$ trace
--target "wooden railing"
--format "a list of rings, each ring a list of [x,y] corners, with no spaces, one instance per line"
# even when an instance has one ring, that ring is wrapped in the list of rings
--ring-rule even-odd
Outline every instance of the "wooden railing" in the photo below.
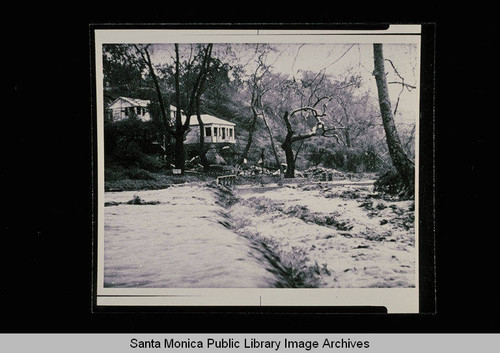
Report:
[[[332,181],[333,179],[333,173],[323,172],[321,175],[321,181]]]
[[[235,175],[225,175],[221,176],[218,176],[217,179],[217,184],[220,185],[226,186],[231,185],[235,185],[237,176]]]

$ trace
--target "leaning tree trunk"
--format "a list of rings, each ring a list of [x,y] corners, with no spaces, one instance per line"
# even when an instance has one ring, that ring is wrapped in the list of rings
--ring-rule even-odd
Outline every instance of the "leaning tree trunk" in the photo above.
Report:
[[[389,153],[393,164],[401,178],[405,188],[404,192],[408,195],[414,195],[414,165],[405,153],[396,128],[390,102],[387,83],[385,75],[384,60],[382,44],[374,43],[374,74],[376,81],[377,88],[382,119],[386,137]]]

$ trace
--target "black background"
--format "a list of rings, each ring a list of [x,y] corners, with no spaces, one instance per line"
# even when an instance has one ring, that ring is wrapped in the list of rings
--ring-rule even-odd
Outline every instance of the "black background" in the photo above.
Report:
[[[191,11],[175,8],[133,8],[72,7],[27,4],[13,5],[8,24],[4,26],[3,75],[7,90],[1,122],[2,150],[1,187],[2,213],[0,243],[0,266],[1,332],[35,333],[230,332],[372,333],[381,332],[498,332],[498,230],[493,227],[499,203],[495,194],[498,175],[495,168],[499,157],[491,154],[496,149],[491,138],[496,134],[492,124],[497,118],[496,94],[498,61],[495,56],[495,23],[487,17],[488,9],[440,9],[410,2],[404,8],[382,7],[348,9],[335,3],[329,7],[304,9],[304,4],[291,11],[271,10],[253,3],[240,10],[223,11],[198,4]],[[92,313],[92,128],[90,52],[90,24],[119,23],[214,23],[241,24],[250,23],[299,25],[313,28],[320,23],[435,23],[435,84],[426,95],[431,98],[435,87],[435,154],[436,302],[427,301],[426,310],[434,313],[405,315],[365,314],[337,314],[304,310],[272,312],[220,311]],[[426,227],[433,228],[432,183],[426,186]],[[432,134],[425,141],[427,164],[432,160]],[[427,284],[433,282],[433,270],[425,272]],[[431,252],[425,252],[429,260],[435,255]],[[432,133],[432,126],[427,125],[425,129]]]

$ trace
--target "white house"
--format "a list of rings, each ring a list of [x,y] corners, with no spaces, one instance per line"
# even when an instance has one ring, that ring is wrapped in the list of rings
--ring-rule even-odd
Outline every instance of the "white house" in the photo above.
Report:
[[[148,110],[149,100],[145,100],[133,98],[125,97],[117,97],[108,107],[106,111],[108,115],[106,116],[113,121],[119,121],[127,118],[133,115],[137,116],[140,120],[145,121],[151,120],[151,118]]]
[[[127,97],[119,97],[110,104],[106,110],[107,118],[116,122],[127,118],[133,115],[137,116],[140,120],[145,121],[152,120],[148,110],[149,100],[145,100]],[[216,144],[232,144],[236,143],[235,136],[235,124],[208,114],[201,114],[201,118],[204,126],[203,133],[205,143],[213,145]],[[200,128],[196,114],[192,115],[190,119],[190,130],[186,136],[185,143],[187,145],[198,144],[200,140]],[[177,108],[170,104],[170,122],[173,128],[175,124],[175,120]],[[183,125],[186,120],[186,116],[183,111],[181,115]]]
[[[204,142],[208,144],[218,144],[227,143],[232,144],[236,143],[235,136],[235,124],[208,114],[200,114],[204,127],[203,132]],[[185,144],[198,144],[200,140],[200,126],[196,115],[192,115],[190,119],[190,132],[186,135]],[[172,121],[175,121],[176,107],[171,105],[170,108],[170,112]],[[181,116],[183,125],[186,120],[186,115],[182,114]]]
[[[226,143],[235,144],[235,124],[208,114],[200,114],[204,127],[203,132],[204,142],[209,144]],[[192,144],[199,143],[200,139],[200,125],[196,115],[192,115],[190,121],[190,125],[191,131],[187,134],[185,142],[187,144]],[[183,116],[183,124],[185,121],[187,117]]]

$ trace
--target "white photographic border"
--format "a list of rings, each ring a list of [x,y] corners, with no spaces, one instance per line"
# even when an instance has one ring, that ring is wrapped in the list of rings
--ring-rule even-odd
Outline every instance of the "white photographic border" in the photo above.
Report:
[[[227,306],[255,307],[262,306],[301,307],[320,306],[386,306],[388,313],[419,313],[419,199],[418,195],[419,175],[419,118],[416,122],[415,145],[415,252],[415,288],[314,288],[298,289],[274,288],[104,288],[104,133],[102,44],[137,43],[414,43],[421,53],[421,25],[392,25],[386,30],[327,30],[209,29],[94,29],[96,114],[97,162],[96,168],[97,182],[95,190],[97,230],[95,255],[97,265],[94,269],[97,278],[94,288],[97,306],[171,306],[214,307]]]

